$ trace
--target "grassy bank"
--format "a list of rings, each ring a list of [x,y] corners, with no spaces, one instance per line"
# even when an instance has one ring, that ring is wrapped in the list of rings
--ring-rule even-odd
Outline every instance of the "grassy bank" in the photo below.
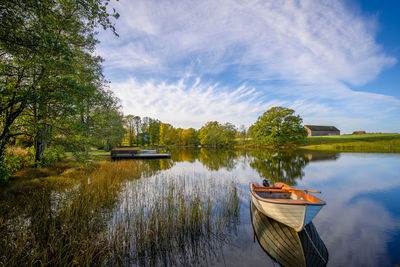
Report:
[[[138,264],[142,265],[165,264],[179,265],[191,262],[203,257],[202,252],[212,256],[218,241],[223,241],[224,233],[228,234],[237,221],[239,211],[237,190],[234,184],[220,188],[207,182],[197,183],[191,182],[188,177],[158,174],[149,178],[142,178],[154,173],[145,162],[132,161],[100,162],[90,167],[81,168],[72,161],[66,161],[53,168],[42,169],[36,174],[31,170],[20,171],[7,186],[0,189],[0,266],[39,265],[123,265]],[[222,190],[222,198],[218,197],[217,190]]]
[[[365,135],[351,135],[329,136],[319,136],[307,137],[304,142],[300,144],[301,148],[313,150],[326,150],[337,151],[360,152],[394,153],[400,153],[400,134],[367,134]]]

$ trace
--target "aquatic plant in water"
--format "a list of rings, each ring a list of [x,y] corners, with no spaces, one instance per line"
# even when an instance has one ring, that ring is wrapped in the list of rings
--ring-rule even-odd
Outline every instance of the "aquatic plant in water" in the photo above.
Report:
[[[235,183],[218,185],[212,177],[190,177],[183,175],[172,175],[164,172],[154,173],[145,162],[121,161],[104,163],[89,171],[74,172],[59,178],[74,180],[65,183],[65,187],[52,185],[57,182],[57,178],[47,178],[29,186],[29,194],[25,194],[22,199],[11,197],[12,193],[4,193],[0,200],[0,209],[8,210],[0,215],[0,265],[30,265],[34,264],[47,265],[104,265],[120,264],[127,265],[150,265],[200,264],[197,259],[212,260],[215,255],[216,247],[220,246],[238,222],[239,212],[237,189]]]

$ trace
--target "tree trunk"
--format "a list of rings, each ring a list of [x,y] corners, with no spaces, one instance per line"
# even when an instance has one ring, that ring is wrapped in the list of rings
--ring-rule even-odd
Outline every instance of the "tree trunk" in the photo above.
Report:
[[[8,135],[7,137],[1,140],[0,141],[0,166],[4,166],[4,162],[5,158],[6,150],[9,139]],[[0,178],[1,180],[1,176]]]
[[[41,157],[43,153],[47,146],[46,134],[47,126],[46,124],[43,124],[38,130],[36,134],[34,145],[35,149],[35,165],[37,166],[40,161],[42,157]]]
[[[86,136],[87,140],[89,140],[90,134],[90,124],[89,109],[89,105],[87,102],[87,108],[86,113],[87,111],[86,118]],[[89,154],[89,144],[87,144],[85,150],[86,156],[90,155]]]
[[[107,138],[106,145],[106,152],[109,152],[110,150],[110,143],[108,139]]]

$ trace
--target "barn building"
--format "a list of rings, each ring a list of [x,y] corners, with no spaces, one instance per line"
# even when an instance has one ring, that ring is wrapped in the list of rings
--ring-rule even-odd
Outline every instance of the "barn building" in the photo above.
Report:
[[[309,125],[305,125],[304,127],[307,131],[308,132],[308,136],[317,136],[336,135],[340,135],[340,130],[333,126],[327,126]]]

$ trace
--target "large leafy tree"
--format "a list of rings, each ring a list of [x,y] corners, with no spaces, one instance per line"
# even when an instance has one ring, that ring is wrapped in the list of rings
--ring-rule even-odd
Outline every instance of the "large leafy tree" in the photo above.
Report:
[[[249,130],[252,134],[254,140],[257,144],[261,144],[277,146],[282,146],[292,144],[304,139],[307,135],[306,131],[302,125],[302,119],[299,115],[294,115],[295,111],[292,109],[282,107],[274,107],[265,112],[262,116],[259,117],[255,124],[251,126]]]
[[[119,99],[115,97],[111,91],[107,91],[102,94],[101,100],[94,110],[91,114],[92,120],[91,134],[88,137],[91,145],[96,143],[90,140],[92,139],[97,140],[97,143],[100,143],[102,147],[104,145],[106,151],[109,151],[111,148],[121,144],[123,139],[126,132],[124,125],[124,118],[122,113],[120,112]]]
[[[106,11],[109,0],[47,0],[43,1],[33,0],[17,1],[5,0],[0,2],[0,150],[0,164],[3,163],[5,149],[11,137],[22,134],[28,128],[23,125],[28,123],[34,140],[37,161],[45,148],[54,128],[59,126],[54,123],[60,116],[62,112],[75,112],[81,101],[83,96],[89,98],[102,86],[101,59],[92,55],[96,43],[95,30],[99,26],[105,29],[115,30],[110,18],[119,16],[115,11],[111,14]],[[91,108],[86,105],[86,111]]]
[[[149,130],[149,142],[153,145],[157,144],[158,146],[160,139],[160,128],[161,122],[158,120],[151,119],[150,122],[148,132]]]
[[[182,132],[182,136],[184,146],[185,145],[198,145],[200,142],[198,134],[198,130],[197,132],[194,128],[187,128],[189,129],[184,129]]]
[[[199,131],[200,141],[202,145],[208,145],[216,147],[221,146],[225,146],[232,145],[235,137],[236,131],[235,126],[229,123],[221,124],[216,121],[212,121],[205,124]]]

